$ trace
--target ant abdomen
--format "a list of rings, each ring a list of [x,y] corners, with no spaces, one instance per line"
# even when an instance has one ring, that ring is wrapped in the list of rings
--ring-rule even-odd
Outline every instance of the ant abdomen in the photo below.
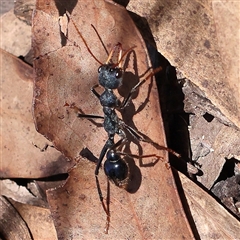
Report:
[[[112,150],[109,150],[107,154],[107,159],[104,164],[104,169],[106,176],[118,186],[122,186],[121,182],[126,179],[127,179],[129,170],[128,167],[127,163],[121,158],[121,156]]]

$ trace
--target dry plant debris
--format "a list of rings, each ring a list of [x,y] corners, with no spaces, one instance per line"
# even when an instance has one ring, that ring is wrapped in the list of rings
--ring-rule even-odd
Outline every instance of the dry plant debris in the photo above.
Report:
[[[161,161],[151,167],[140,167],[138,160],[130,160],[133,172],[131,176],[132,182],[130,193],[111,185],[111,227],[108,235],[104,234],[105,215],[101,208],[96,191],[94,173],[95,164],[79,155],[82,149],[89,149],[96,158],[98,157],[107,135],[100,126],[102,122],[94,123],[84,119],[78,119],[73,111],[64,107],[65,102],[74,102],[87,113],[102,115],[101,107],[98,101],[90,92],[90,88],[97,83],[97,71],[98,65],[91,57],[72,24],[64,15],[65,9],[69,12],[81,31],[94,54],[102,61],[106,61],[107,55],[90,25],[94,24],[109,51],[116,42],[122,42],[125,51],[136,44],[135,55],[130,57],[127,70],[130,88],[151,65],[144,42],[125,9],[106,1],[93,1],[87,5],[73,0],[64,5],[64,1],[37,2],[33,25],[33,45],[35,53],[35,84],[32,68],[7,52],[32,59],[31,55],[29,17],[34,1],[18,1],[15,9],[16,19],[12,11],[2,15],[0,29],[4,35],[1,41],[1,65],[2,93],[2,108],[1,115],[3,127],[2,136],[3,143],[1,151],[2,158],[1,167],[1,190],[2,212],[18,226],[12,233],[3,226],[1,234],[12,239],[37,239],[47,237],[51,239],[122,238],[178,238],[182,236],[188,239],[193,237],[178,196],[172,173]],[[239,54],[236,50],[238,41],[236,31],[239,25],[239,18],[235,11],[240,6],[224,2],[173,2],[155,1],[129,1],[127,8],[147,19],[158,49],[177,70],[177,75],[184,94],[184,111],[191,114],[188,121],[192,154],[188,156],[203,172],[203,176],[197,176],[197,180],[210,190],[237,215],[239,211],[239,118]],[[217,238],[238,239],[239,222],[204,191],[180,174],[182,184],[197,231],[193,235],[202,239]],[[146,85],[142,86],[129,107],[123,114],[125,121],[160,144],[165,145],[164,132],[155,82],[149,81]],[[145,154],[157,151],[148,144],[135,144],[129,144],[129,152]],[[106,187],[106,179],[104,173],[100,171],[100,181],[102,186]],[[34,121],[31,116],[33,87],[34,85]],[[232,175],[224,177],[225,169],[230,166]],[[34,122],[39,132],[50,140],[49,142],[34,129]],[[166,152],[159,152],[166,160],[168,159]],[[2,227],[7,218],[0,219]],[[137,15],[131,14],[135,21]],[[79,45],[80,49],[75,46],[74,41]],[[146,25],[140,25],[141,31]],[[66,175],[69,171],[69,176],[66,182]],[[61,23],[58,16],[63,16]],[[68,39],[63,37],[67,33]]]

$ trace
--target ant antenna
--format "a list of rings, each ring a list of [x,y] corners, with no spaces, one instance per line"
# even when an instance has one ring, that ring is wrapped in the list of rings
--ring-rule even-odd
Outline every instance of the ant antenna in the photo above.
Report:
[[[80,36],[84,43],[87,49],[94,59],[101,65],[103,65],[103,63],[97,59],[90,49],[86,41],[79,30],[76,24],[72,18],[69,12],[67,11],[66,10],[67,15],[71,20],[76,30]]]
[[[118,57],[118,61],[113,67],[119,66],[122,67],[120,65],[123,59],[132,49],[136,47],[137,46],[134,46],[130,48],[123,54],[122,53],[122,47],[121,43],[116,44],[109,54],[100,36],[95,27],[91,24],[92,27],[96,33],[105,50],[108,55],[108,60],[107,58],[106,64],[108,64],[112,57],[114,50],[116,47],[120,47],[120,49],[121,49]],[[99,60],[96,57],[90,49],[85,39],[79,30],[75,22],[72,18],[69,12],[67,10],[66,13],[67,15],[72,22],[74,26],[74,27],[84,43],[88,51],[95,60],[101,65],[103,65],[103,63]],[[78,46],[76,43],[74,44]]]
[[[97,30],[93,24],[91,24],[91,26],[94,30],[98,37],[104,49],[108,56],[108,58],[106,62],[107,65],[111,59],[113,52],[116,47],[119,47],[121,49],[118,57],[118,61],[113,67],[119,66],[121,69],[120,63],[121,63],[123,59],[126,55],[128,53],[134,48],[137,46],[134,46],[130,48],[122,55],[122,44],[120,43],[116,44],[111,52],[109,53],[99,34]]]
[[[94,30],[98,37],[104,49],[107,54],[108,56],[109,54],[109,53],[105,45],[102,40],[102,39],[99,34],[97,30],[93,24],[91,24],[91,26]]]

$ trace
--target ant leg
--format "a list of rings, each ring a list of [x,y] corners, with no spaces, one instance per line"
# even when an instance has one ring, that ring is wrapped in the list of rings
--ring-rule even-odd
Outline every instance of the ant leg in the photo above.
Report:
[[[103,116],[93,115],[85,114],[81,109],[76,106],[75,107],[75,103],[70,104],[66,103],[65,104],[64,106],[67,106],[74,110],[77,114],[77,117],[82,118],[87,118],[92,119],[90,118],[104,119],[104,117]]]
[[[107,192],[106,205],[104,202],[103,196],[101,188],[98,177],[100,167],[103,159],[106,154],[107,151],[113,149],[117,148],[124,144],[127,140],[126,138],[123,138],[119,140],[115,145],[113,141],[113,136],[110,136],[106,143],[105,144],[100,154],[100,155],[95,171],[95,175],[97,188],[99,197],[103,208],[107,216],[106,222],[105,233],[107,233],[109,228],[110,220],[110,188],[109,179],[107,179],[108,184],[107,187]]]
[[[94,85],[91,89],[92,93],[99,99],[100,98],[100,94],[94,89],[96,88],[100,85],[98,84]]]
[[[95,171],[95,176],[97,189],[100,200],[100,201],[105,212],[107,216],[107,220],[105,232],[109,231],[108,230],[109,225],[110,221],[110,217],[109,206],[109,201],[107,198],[106,206],[103,200],[103,196],[99,181],[98,176],[100,167],[103,159],[107,151],[110,147],[114,145],[113,139],[113,135],[112,137],[111,135],[105,144],[100,154]]]
[[[122,121],[121,122],[121,123],[126,130],[128,130],[128,131],[133,137],[139,141],[141,141],[146,142],[151,144],[158,149],[164,150],[169,152],[179,158],[182,156],[173,150],[167,147],[159,145],[158,144],[154,142],[150,139],[145,136],[141,135],[138,131],[129,126]]]
[[[104,233],[108,234],[109,227],[110,223],[110,183],[108,178],[107,180],[107,193],[106,204],[106,208],[108,213],[107,215],[106,224],[105,228]]]
[[[120,107],[120,109],[122,109],[126,107],[129,103],[131,101],[132,95],[140,86],[146,82],[146,79],[143,80],[138,83],[138,84],[133,87],[126,98],[125,97]]]
[[[82,114],[78,113],[77,116],[77,117],[81,118],[96,119],[104,119],[104,117],[103,116],[95,115]]]
[[[156,154],[142,155],[138,155],[132,154],[121,152],[115,152],[118,154],[124,156],[128,156],[134,158],[140,159],[144,158],[148,158],[153,157],[157,158],[153,163],[145,165],[146,166],[150,166],[150,165],[152,166],[156,164],[159,160],[160,158],[163,162],[164,158]],[[142,162],[139,164],[143,166],[144,165]]]
[[[127,141],[127,139],[125,135],[126,134],[124,134],[121,139],[110,148],[110,150],[118,149],[119,148],[124,145]]]
[[[132,97],[132,94],[142,85],[155,74],[163,69],[161,68],[163,67],[159,67],[155,69],[154,68],[153,72],[152,72],[146,77],[134,86],[131,90],[128,95],[123,101],[120,107],[120,109],[122,109],[126,107],[129,103]]]
[[[110,136],[108,140],[106,142],[100,154],[100,157],[99,157],[95,171],[95,175],[98,176],[99,170],[103,159],[108,149],[115,145],[113,140],[113,136]]]

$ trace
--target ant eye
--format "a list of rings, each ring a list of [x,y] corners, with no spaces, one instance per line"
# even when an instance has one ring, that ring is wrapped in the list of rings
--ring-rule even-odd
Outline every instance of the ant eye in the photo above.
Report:
[[[98,73],[100,73],[102,69],[101,70],[102,66],[101,65],[98,69]]]
[[[115,75],[116,78],[121,78],[122,76],[122,69],[118,69]]]

